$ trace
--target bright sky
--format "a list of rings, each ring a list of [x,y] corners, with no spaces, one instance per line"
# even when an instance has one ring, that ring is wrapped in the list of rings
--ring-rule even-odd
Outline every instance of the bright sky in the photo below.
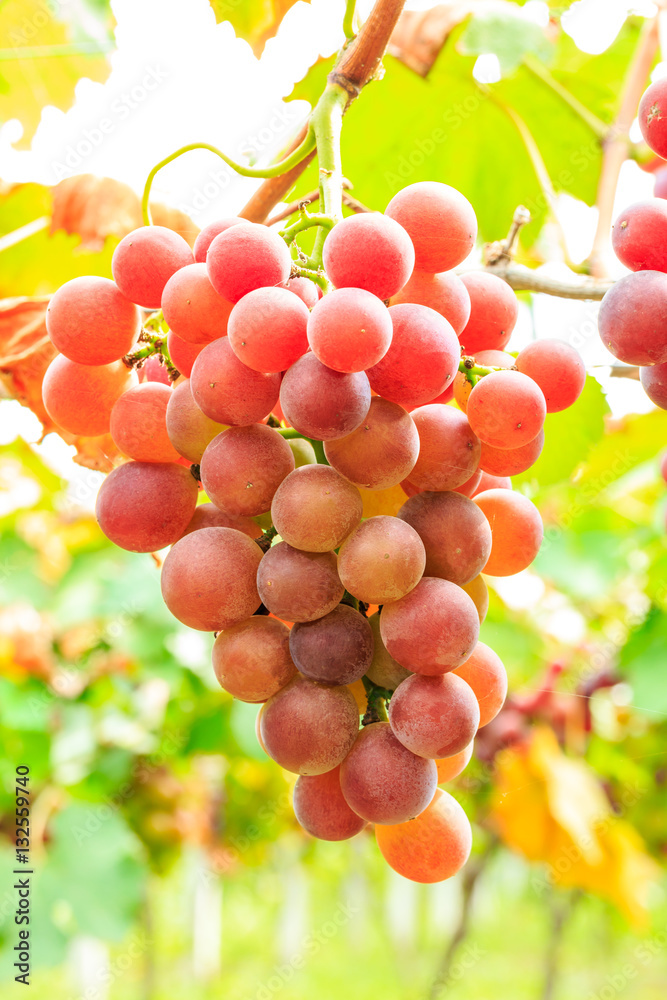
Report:
[[[85,79],[77,84],[75,105],[67,112],[47,107],[29,151],[18,151],[12,146],[22,135],[19,121],[8,121],[0,131],[0,177],[9,182],[35,181],[50,185],[71,174],[89,172],[118,178],[140,191],[152,165],[181,145],[196,141],[212,143],[239,159],[248,153],[264,163],[279,152],[310,111],[305,101],[285,104],[284,99],[319,55],[331,55],[342,43],[343,0],[318,0],[296,4],[287,15],[276,38],[268,42],[259,61],[245,42],[236,38],[229,23],[216,25],[208,0],[113,0],[117,48],[110,56],[112,71],[104,85]],[[257,183],[234,175],[211,154],[197,151],[176,161],[158,175],[153,195],[186,211],[200,226],[217,217],[236,213]],[[589,367],[610,363],[596,333],[596,305],[537,296],[531,313],[525,307],[510,347],[518,349],[535,336],[565,338],[581,351]],[[564,27],[583,50],[600,53],[612,43],[629,12],[652,16],[656,6],[645,0],[580,0],[563,19]],[[92,508],[99,478],[71,462],[72,450],[54,434],[36,449],[71,485],[72,493],[85,508]],[[558,209],[573,259],[582,260],[588,255],[596,221],[595,210],[562,195]],[[652,408],[638,383],[609,378],[604,367],[593,369],[603,385],[615,415]],[[12,402],[0,403],[0,444],[13,439],[17,432],[32,442],[39,437],[39,425],[33,415]],[[618,190],[617,210],[652,194],[652,177],[626,163]],[[543,25],[549,15],[546,3],[531,0],[520,11],[520,15]],[[481,56],[476,72],[491,81],[497,68],[495,56]],[[407,9],[423,9],[433,5],[427,0],[408,0]],[[358,9],[365,18],[373,0],[359,0]]]

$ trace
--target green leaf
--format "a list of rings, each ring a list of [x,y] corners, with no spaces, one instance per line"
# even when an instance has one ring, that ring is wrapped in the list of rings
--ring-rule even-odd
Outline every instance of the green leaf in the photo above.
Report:
[[[633,689],[633,705],[650,713],[659,713],[663,715],[667,713],[667,673],[665,669],[665,650],[667,646],[667,616],[656,608],[652,608],[643,624],[632,632],[628,641],[620,650],[619,665]]]
[[[578,482],[582,489],[600,491],[629,473],[642,462],[654,460],[663,448],[667,439],[667,411],[657,409],[646,414],[628,416],[614,432],[603,437],[590,452]]]
[[[227,21],[231,23],[237,36],[249,42],[256,56],[261,56],[266,41],[275,36],[285,15],[295,4],[298,0],[209,0],[217,23]]]
[[[459,50],[466,55],[478,55],[490,53],[497,55],[503,75],[507,75],[517,68],[525,54],[529,52],[545,62],[549,62],[553,52],[553,46],[540,26],[524,19],[509,8],[505,11],[487,11],[474,16],[468,21],[459,43]]]

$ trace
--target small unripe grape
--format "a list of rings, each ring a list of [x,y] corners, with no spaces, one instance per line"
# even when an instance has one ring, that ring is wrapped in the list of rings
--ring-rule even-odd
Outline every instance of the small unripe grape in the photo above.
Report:
[[[391,691],[395,690],[401,682],[411,675],[411,672],[402,667],[398,662],[391,657],[383,643],[380,630],[380,613],[374,613],[368,620],[373,634],[374,644],[373,660],[367,672],[367,677],[373,684]]]
[[[194,261],[192,252],[187,242],[177,233],[165,227],[152,225],[139,228],[130,233],[121,240],[114,251],[111,264],[114,280],[125,297],[143,308],[160,309],[162,293],[168,281],[175,272]]]
[[[477,609],[481,626],[486,617],[489,606],[489,593],[485,582],[481,574],[467,583],[461,585],[463,590],[471,597]]]

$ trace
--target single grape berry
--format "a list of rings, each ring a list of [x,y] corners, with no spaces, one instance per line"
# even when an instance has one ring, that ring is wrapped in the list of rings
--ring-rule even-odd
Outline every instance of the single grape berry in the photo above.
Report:
[[[345,437],[325,441],[325,453],[327,460],[337,471],[359,487],[375,490],[383,490],[397,485],[412,471],[419,452],[419,436],[412,418],[402,407],[379,396],[373,396],[368,411],[358,427]]]
[[[189,378],[172,387],[166,410],[166,429],[170,442],[179,454],[192,463],[199,464],[207,445],[218,435],[229,426],[212,420],[203,413],[193,399]]]
[[[363,289],[347,287],[334,290],[322,298],[313,309],[308,320],[308,342],[313,352],[322,363],[337,371],[346,372],[360,372],[378,363],[386,354],[392,339],[392,320],[389,312],[380,299]]]
[[[480,461],[481,445],[464,414],[451,407],[438,404],[431,404],[414,409],[411,415],[417,429],[420,443],[418,459],[410,473],[410,482],[419,489],[441,491],[455,489],[470,479],[476,471]]]
[[[660,271],[647,270],[629,274],[616,281],[604,296],[598,316],[598,328],[602,342],[617,359],[627,364],[644,366],[667,363],[667,275]]]
[[[233,426],[216,436],[207,446],[202,457],[200,467],[202,485],[208,497],[220,508],[230,514],[248,516],[255,516],[269,511],[275,493],[279,486],[294,468],[294,458],[287,442],[276,430],[264,424],[257,423],[244,426]]]
[[[508,449],[521,447],[534,439],[542,428],[546,415],[546,402],[541,389],[531,378],[517,371],[496,371],[482,377],[471,391],[467,405],[467,415],[471,428],[481,441],[497,448]]]
[[[290,632],[289,645],[291,656],[300,673],[323,684],[348,685],[364,676],[372,661],[373,653],[373,635],[367,619],[355,609],[345,604],[340,604],[326,615],[314,621],[294,624]]]
[[[649,398],[655,405],[663,409],[667,409],[667,363],[663,363],[647,367],[641,367],[639,371],[641,385]]]
[[[166,418],[167,409],[172,393],[170,388],[160,383],[148,382],[130,388],[117,400],[111,412],[110,423],[111,436],[121,452],[134,460],[148,462],[179,462],[181,457],[168,437]]]
[[[667,160],[667,79],[663,78],[654,83],[645,91],[639,106],[638,119],[643,138],[652,150],[663,158]]]
[[[282,539],[297,549],[322,552],[336,549],[359,523],[363,512],[363,503],[358,489],[331,467],[317,464],[308,464],[290,473],[279,486],[273,498],[271,509],[272,521]]]
[[[249,292],[264,286],[282,285],[289,279],[291,268],[291,257],[287,245],[277,232],[263,225],[247,222],[243,222],[227,228],[213,239],[208,248],[206,259],[206,266],[212,285],[221,296],[231,302],[236,302]]]
[[[289,652],[290,630],[282,622],[268,616],[263,615],[251,617],[222,631],[217,637],[213,646],[212,659],[215,675],[222,688],[239,700],[252,703],[265,702],[285,686],[298,673]]]
[[[193,366],[196,359],[206,345],[201,343],[196,344],[185,340],[179,337],[171,330],[167,337],[167,347],[171,361],[176,370],[187,378],[190,378]]]
[[[479,351],[493,349],[502,350],[509,341],[518,317],[518,301],[514,292],[509,285],[496,275],[481,271],[462,274],[462,280],[470,296],[471,304],[470,318],[459,338],[465,354],[476,355]]]
[[[479,704],[480,713],[479,728],[485,726],[496,717],[503,705],[507,694],[508,682],[505,668],[499,656],[487,645],[479,641],[470,657],[452,673],[464,680],[471,688]]]
[[[112,409],[123,393],[138,384],[137,376],[120,361],[105,366],[80,365],[59,354],[47,368],[42,385],[42,399],[49,417],[62,429],[72,434],[93,437],[109,432]]]
[[[304,622],[323,617],[337,606],[344,595],[344,589],[337,572],[337,558],[335,552],[306,552],[296,549],[284,542],[280,542],[269,549],[262,560],[257,575],[257,584],[261,600],[271,613],[288,622]]]
[[[345,373],[335,371],[322,364],[313,353],[309,352],[297,360],[285,374],[280,385],[280,403],[286,419],[297,431],[307,437],[327,441],[345,437],[357,428],[368,414],[371,403],[371,391],[367,375],[363,372]]]
[[[160,308],[163,291],[172,275],[181,268],[194,262],[192,251],[182,236],[170,229],[160,226],[147,226],[135,230],[123,238],[114,251],[111,264],[113,277],[120,290],[126,298],[144,308],[151,309]]]
[[[417,532],[408,524],[395,517],[379,515],[366,520],[352,532],[340,548],[338,560],[339,575],[344,586],[353,596],[366,603],[381,605],[404,596],[417,585],[424,572],[426,557],[423,544]]]
[[[343,796],[340,784],[340,766],[320,775],[301,775],[295,784],[293,796],[293,805],[295,816],[302,828],[318,839],[328,841],[339,841],[348,839],[356,835],[366,826],[366,822],[351,809]]]
[[[283,287],[262,287],[249,292],[233,307],[228,325],[229,342],[235,354],[245,365],[259,372],[282,372],[289,368],[308,348],[307,328],[310,314],[307,307],[299,297]]]
[[[221,220],[217,220],[209,224],[202,229],[195,240],[193,251],[195,261],[199,263],[205,263],[209,246],[213,239],[220,233],[237,224],[247,222],[247,220],[237,217],[228,217]]]
[[[492,489],[476,495],[473,501],[487,517],[490,525],[492,536],[491,554],[483,571],[492,576],[503,576],[512,575],[526,569],[532,562],[538,553],[543,537],[543,525],[539,512],[533,503],[525,496],[506,489]]]
[[[183,340],[196,344],[206,344],[226,335],[229,317],[232,310],[232,303],[225,299],[215,291],[209,280],[205,263],[194,263],[181,268],[168,281],[162,294],[161,304],[165,320],[172,331]]]
[[[543,449],[545,439],[544,428],[533,440],[517,448],[508,449],[502,448],[495,448],[483,442],[481,447],[480,468],[485,473],[490,473],[492,477],[508,477],[520,474],[533,466],[539,457]],[[482,487],[478,486],[474,493],[482,492]]]
[[[632,271],[648,270],[667,271],[667,206],[660,200],[655,198],[649,201],[639,202],[627,207],[618,217],[612,227],[612,245],[617,258]]]
[[[325,240],[323,252],[323,264],[328,277],[336,288],[353,287],[364,289],[385,300],[396,294],[407,282],[414,268],[415,256],[413,244],[405,229],[391,218],[376,212],[371,212],[349,216],[335,226]]]
[[[472,845],[472,832],[469,821],[461,805],[448,792],[438,789],[429,807],[414,820],[396,825],[378,825],[375,829],[376,839],[381,853],[391,868],[404,877],[419,883],[435,883],[451,877],[463,867],[468,859]]]
[[[429,677],[415,674],[401,683],[392,696],[389,708],[389,721],[396,738],[412,752],[420,756],[434,759],[445,758],[458,753],[466,748],[474,738],[480,723],[480,708],[475,694],[466,681],[452,672],[435,677]]]
[[[407,284],[392,298],[391,305],[403,303],[414,303],[430,307],[441,314],[451,325],[457,335],[461,334],[469,319],[471,310],[470,297],[465,285],[459,277],[453,273],[445,273],[435,274],[415,269]]]
[[[117,361],[130,352],[141,331],[141,315],[138,308],[122,294],[115,283],[107,278],[94,276],[82,276],[67,281],[52,295],[46,311],[46,327],[50,338],[57,350],[70,360],[83,365],[101,366]]]
[[[542,390],[545,397],[547,412],[558,412],[571,406],[579,397],[584,387],[586,376],[585,365],[580,355],[573,347],[562,341],[551,339],[543,339],[529,344],[519,354],[516,359],[516,366],[518,370],[533,379]],[[667,219],[667,205],[665,209]]]
[[[393,197],[386,208],[386,214],[402,225],[412,240],[415,250],[415,268],[432,273],[446,271],[463,262],[473,248],[477,234],[477,220],[472,206],[462,193],[450,186],[439,182],[423,181],[406,186]]]
[[[491,551],[492,539],[488,521],[472,501],[456,492],[427,492],[417,494],[406,501],[398,512],[398,518],[410,525],[418,534],[424,546],[426,557],[425,574],[430,577],[437,577],[448,580],[461,586],[471,581],[484,569]]]
[[[260,421],[269,414],[278,399],[281,383],[280,373],[261,373],[247,366],[237,358],[227,336],[205,346],[193,364],[190,384],[194,400],[199,407],[210,419],[220,423],[238,425],[247,425]]]

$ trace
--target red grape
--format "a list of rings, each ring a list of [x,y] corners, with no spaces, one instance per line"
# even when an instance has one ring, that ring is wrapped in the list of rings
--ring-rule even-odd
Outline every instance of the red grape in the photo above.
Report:
[[[291,472],[282,482],[275,493],[271,508],[272,520],[281,538],[293,547],[308,551],[324,552],[337,548],[359,523],[363,512],[363,503],[358,489],[331,467],[313,464],[304,466]]]
[[[207,496],[222,510],[235,515],[255,516],[270,510],[272,499],[279,485],[294,468],[294,457],[288,444],[276,430],[260,423],[243,426],[234,426],[221,433],[208,444],[201,460],[201,481]]]
[[[514,292],[509,285],[497,276],[484,271],[465,273],[461,276],[471,298],[471,312],[469,320],[459,339],[466,355],[476,355],[479,351],[491,349],[502,350],[509,341],[518,317],[518,301]]]
[[[475,694],[466,681],[452,672],[437,677],[415,674],[401,683],[392,696],[389,708],[389,721],[396,738],[408,749],[420,756],[434,759],[449,757],[465,749],[474,738],[480,723],[480,708]]]
[[[171,361],[176,370],[187,378],[190,378],[195,360],[202,351],[204,344],[196,344],[186,341],[179,337],[171,330],[167,337],[167,347]]]
[[[399,291],[408,280],[413,270],[415,258],[414,249],[411,239],[402,227],[392,219],[379,213],[371,212],[347,217],[330,231],[324,243],[323,256],[324,269],[335,288],[350,287],[365,289],[384,301]]]
[[[479,631],[479,616],[474,602],[460,587],[444,579],[424,577],[417,586],[404,597],[383,607],[380,620],[382,639],[390,655],[408,670],[427,675],[441,674],[453,669],[465,661],[471,653],[478,639]]]
[[[339,841],[349,839],[361,831],[366,825],[365,821],[351,810],[344,798],[340,784],[340,768],[336,767],[331,771],[317,775],[301,775],[295,784],[293,796],[293,807],[298,823],[309,833],[320,840],[331,841]]]
[[[487,473],[491,473],[491,478],[498,477],[507,477],[520,474],[530,468],[538,459],[543,449],[545,437],[543,428],[534,439],[521,447],[509,449],[499,448],[494,448],[483,442],[481,447],[480,466]],[[481,487],[474,492],[476,493],[483,492]],[[484,488],[488,489],[493,488],[493,484]]]
[[[284,240],[273,230],[263,225],[247,222],[243,222],[228,228],[215,237],[209,245],[206,260],[206,265],[212,285],[219,294],[231,302],[236,302],[249,292],[260,287],[285,284],[290,275],[292,261],[289,250]]]
[[[332,291],[321,299],[313,309],[308,320],[308,342],[315,356],[328,367],[341,372],[358,372],[369,368],[378,363],[386,354],[392,339],[392,320],[389,312],[381,300],[371,293],[360,288],[345,287]]]
[[[201,263],[206,261],[208,249],[213,239],[220,233],[237,224],[247,222],[247,220],[237,217],[227,217],[227,218],[210,223],[201,230],[196,239],[193,248],[194,258],[196,262]]]
[[[375,832],[378,846],[384,858],[393,870],[404,877],[419,883],[433,883],[445,880],[458,872],[465,864],[470,854],[472,843],[472,831],[465,812],[458,802],[445,791],[438,789],[429,807],[419,816],[410,822],[389,826],[377,826]]]
[[[102,366],[80,365],[59,354],[50,364],[44,376],[42,387],[42,399],[49,417],[62,429],[72,434],[94,437],[109,432],[112,408],[123,393],[138,384],[137,376],[120,361]]]
[[[247,517],[231,515],[221,510],[211,503],[202,503],[197,506],[187,527],[183,534],[188,534],[194,531],[210,527],[223,527],[236,529],[254,539],[258,538],[262,534],[262,530],[255,521]]]
[[[207,274],[206,265],[202,263],[194,263],[180,269],[168,281],[163,291],[161,303],[165,320],[172,331],[183,340],[196,344],[206,344],[227,334],[228,319],[232,310],[232,304],[217,293],[211,284]]]
[[[173,391],[166,386],[156,382],[147,382],[136,386],[123,393],[113,407],[110,419],[110,432],[115,443],[121,452],[134,460],[148,462],[178,462],[181,457],[167,435],[166,412]]]
[[[497,371],[489,374],[480,379],[471,391],[467,406],[467,417],[472,429],[481,441],[497,448],[505,449],[518,448],[533,440],[541,431],[546,415],[546,403],[541,389],[532,379],[520,372],[510,371]]]
[[[185,380],[172,388],[166,411],[166,426],[169,439],[178,453],[192,463],[199,463],[206,447],[212,439],[229,426],[212,420],[201,411],[193,399],[189,380]]]
[[[460,348],[458,340],[450,324],[438,313],[426,306],[405,303],[389,307],[389,312],[393,325],[393,336],[391,346],[382,360],[367,371],[372,390],[385,398],[407,408],[427,404],[450,385],[457,371],[460,358]]]
[[[436,759],[436,764],[438,775],[438,785],[443,784],[452,780],[462,773],[471,759],[474,747],[474,741],[471,741],[469,745],[459,753],[446,758]]]
[[[143,308],[152,309],[160,308],[163,290],[170,277],[181,268],[193,263],[194,258],[189,245],[179,234],[165,227],[152,225],[139,228],[125,236],[114,250],[111,265],[114,280],[125,297]]]
[[[261,738],[266,751],[281,767],[298,774],[317,775],[330,771],[342,763],[355,741],[359,725],[359,713],[353,694],[344,686],[325,686],[298,675],[268,701],[262,709],[260,720]]]
[[[434,274],[416,269],[407,283],[393,298],[391,304],[414,303],[430,307],[441,314],[451,325],[458,337],[463,330],[470,316],[470,297],[466,287],[459,277],[453,273]]]
[[[346,589],[355,597],[368,604],[381,604],[401,598],[417,585],[423,574],[426,561],[424,546],[417,532],[408,524],[395,517],[381,515],[367,519],[352,532],[340,548],[338,563],[339,576]]]
[[[667,409],[667,363],[663,363],[647,367],[641,367],[639,371],[640,379],[641,384],[646,394],[655,405],[663,409]]]
[[[479,704],[480,714],[479,728],[485,726],[498,714],[504,703],[507,693],[508,681],[505,668],[499,656],[489,646],[479,641],[468,660],[453,672],[464,680],[471,688]]]
[[[412,471],[419,452],[419,437],[411,416],[400,405],[376,396],[371,399],[369,409],[361,424],[351,433],[340,439],[326,442],[324,450],[327,460],[335,469],[352,482],[367,489],[380,490],[396,486]]]
[[[663,166],[654,173],[654,197],[659,198],[667,198],[667,167]]]
[[[337,572],[337,558],[334,552],[306,552],[293,548],[284,541],[272,546],[262,559],[257,576],[257,583],[261,600],[271,613],[288,622],[304,622],[320,618],[332,610],[340,601],[344,594],[344,589]]]
[[[298,296],[281,287],[263,287],[250,292],[234,305],[229,321],[229,341],[236,356],[249,367],[260,372],[282,372],[289,368],[308,349],[307,328],[310,314],[307,307]]]
[[[492,542],[491,554],[483,572],[493,576],[505,576],[517,573],[528,567],[537,555],[543,538],[543,526],[539,512],[533,503],[523,495],[506,489],[492,489],[476,496],[473,501],[487,517],[491,528]]]
[[[255,613],[261,603],[256,584],[256,574],[262,555],[260,547],[245,534],[232,528],[208,527],[189,533],[175,543],[166,558],[162,569],[161,584],[163,598],[170,611],[178,620],[192,628],[204,631],[216,631],[229,628],[245,620]]]
[[[493,489],[513,489],[511,479],[507,476],[498,476],[482,471],[480,482],[472,497],[474,497],[483,492]],[[541,439],[539,434],[536,440]]]
[[[667,240],[667,207],[658,199],[631,204],[619,216],[612,227],[612,246],[617,257],[630,271],[650,270],[663,271],[667,270],[667,251],[665,247]]]
[[[425,572],[428,577],[439,577],[460,585],[468,583],[484,569],[491,551],[492,540],[488,521],[471,500],[456,492],[423,492],[408,499],[399,510],[398,517],[410,525],[419,535],[426,551],[426,563]]]
[[[280,389],[280,403],[286,419],[301,435],[320,440],[330,440],[343,437],[357,428],[368,414],[371,398],[369,380],[364,372],[352,373],[336,372],[322,364],[313,353],[307,353],[297,360],[284,375]]]
[[[663,158],[667,159],[667,79],[662,78],[649,86],[642,97],[639,107],[638,116],[640,128],[644,139],[652,150]]]
[[[372,661],[373,653],[373,637],[370,625],[364,616],[348,605],[339,604],[330,612],[317,620],[295,624],[290,631],[289,646],[293,661],[300,672],[311,679],[325,684],[342,685],[350,684],[364,676]]]
[[[477,490],[483,474],[481,470],[478,468],[466,482],[455,488],[455,492],[459,493],[470,498]]]
[[[159,355],[151,355],[137,370],[139,382],[157,382],[169,386],[171,385],[169,374],[161,356]]]
[[[465,415],[452,407],[439,404],[430,404],[414,410],[411,415],[417,428],[420,444],[419,455],[410,475],[410,483],[422,490],[453,490],[469,480],[477,470],[481,451],[480,441],[473,432]]]
[[[308,278],[297,276],[288,280],[285,286],[288,290],[295,294],[302,300],[309,310],[318,302],[322,294],[321,290],[315,282]]]
[[[648,366],[667,362],[667,275],[659,271],[641,271],[627,275],[615,282],[603,298],[598,317],[598,329],[603,343],[617,359],[631,365]]]
[[[408,233],[413,242],[415,250],[415,268],[432,273],[446,271],[458,265],[468,256],[474,245],[477,233],[477,220],[472,206],[462,193],[450,186],[439,182],[423,181],[406,186],[393,197],[387,206],[386,214],[402,225]]]
[[[101,366],[117,361],[132,350],[141,330],[141,315],[137,307],[123,295],[113,281],[103,277],[91,276],[80,276],[64,283],[51,298],[46,311],[46,327],[50,338],[57,350],[70,360],[83,365]]]
[[[212,651],[212,661],[216,677],[223,689],[239,700],[252,703],[264,702],[284,687],[297,673],[289,651],[290,630],[282,622],[268,616],[262,615],[251,617],[221,632],[216,638]]]
[[[517,369],[534,380],[541,389],[545,397],[547,412],[557,412],[565,409],[572,405],[580,395],[585,384],[586,372],[582,358],[577,351],[565,342],[552,339],[544,339],[530,344],[521,351],[516,360]],[[667,221],[667,206],[665,206],[666,217]]]
[[[205,346],[193,365],[190,385],[195,402],[209,418],[221,423],[237,425],[247,425],[260,421],[270,413],[278,398],[280,389],[281,377],[278,373],[266,374],[255,371],[238,360],[227,336]]]
[[[352,748],[341,765],[340,782],[343,795],[354,812],[370,822],[384,824],[399,823],[419,815],[432,801],[437,785],[437,769],[435,763],[411,753],[397,740],[388,723],[378,722],[365,727],[359,733]]]
[[[104,534],[119,547],[136,552],[154,552],[177,541],[183,534],[195,510],[198,492],[197,483],[187,468],[173,463],[129,462],[116,468],[107,476],[98,493],[96,504],[96,517]]]

